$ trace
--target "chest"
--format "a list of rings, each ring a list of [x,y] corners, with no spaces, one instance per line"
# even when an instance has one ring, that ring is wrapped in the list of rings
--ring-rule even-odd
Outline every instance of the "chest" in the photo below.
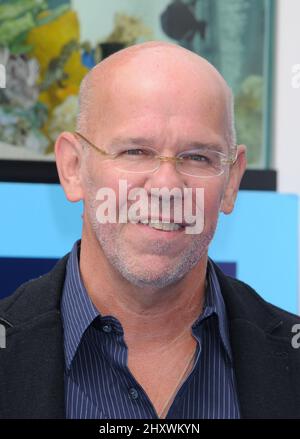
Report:
[[[160,418],[165,417],[180,388],[192,371],[195,359],[197,343],[194,338],[179,349],[168,352],[168,349],[155,355],[144,356],[128,355],[128,367],[134,377],[144,390],[151,402]]]

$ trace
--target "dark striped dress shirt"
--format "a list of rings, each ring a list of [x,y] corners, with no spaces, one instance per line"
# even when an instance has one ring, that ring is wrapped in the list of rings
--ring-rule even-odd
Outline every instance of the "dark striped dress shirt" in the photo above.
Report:
[[[123,329],[119,321],[112,315],[102,316],[92,303],[81,279],[79,268],[80,241],[76,241],[69,256],[61,306],[64,331],[65,369],[65,401],[67,418],[102,419],[159,419],[156,411],[148,396],[127,367],[127,347],[125,343]],[[191,327],[192,333],[198,341],[194,365],[190,373],[179,389],[165,419],[195,419],[236,418],[240,417],[232,360],[225,307],[216,275],[213,266],[209,260],[207,274],[207,284],[204,310]]]

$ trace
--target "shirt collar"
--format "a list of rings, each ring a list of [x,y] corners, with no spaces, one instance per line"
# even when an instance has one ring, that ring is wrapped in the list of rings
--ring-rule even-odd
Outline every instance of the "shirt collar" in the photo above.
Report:
[[[74,244],[67,263],[65,280],[62,297],[61,307],[64,332],[64,344],[66,363],[68,369],[69,369],[78,348],[83,335],[93,321],[101,316],[99,312],[92,302],[85,288],[80,274],[79,263],[80,239]],[[208,258],[207,273],[207,283],[204,309],[202,313],[191,327],[197,329],[203,320],[213,315],[217,315],[219,331],[222,343],[228,355],[230,360],[232,360],[232,356],[229,338],[228,324],[225,305],[216,273],[212,263]]]
[[[192,327],[196,329],[201,323],[205,319],[209,317],[214,315],[217,317],[218,325],[218,329],[222,344],[231,362],[232,360],[232,353],[230,343],[228,322],[225,304],[221,291],[220,285],[212,262],[208,257],[207,272],[207,281],[205,299],[204,307],[202,313],[194,323]]]
[[[80,240],[78,240],[73,247],[67,262],[66,270],[66,274],[61,304],[62,318],[64,330],[64,344],[66,363],[68,370],[70,367],[73,359],[75,355],[83,335],[86,330],[90,325],[100,314],[92,302],[84,286],[81,278],[78,260],[78,257],[80,249]]]

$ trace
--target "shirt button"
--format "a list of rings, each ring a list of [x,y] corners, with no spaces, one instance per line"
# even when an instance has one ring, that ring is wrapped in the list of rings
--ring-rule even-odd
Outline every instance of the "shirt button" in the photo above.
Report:
[[[134,400],[137,399],[139,395],[138,394],[137,390],[135,388],[131,388],[129,389],[129,393],[130,397]]]
[[[110,333],[112,330],[112,326],[108,324],[106,326],[105,324],[102,328],[102,330],[106,333]]]

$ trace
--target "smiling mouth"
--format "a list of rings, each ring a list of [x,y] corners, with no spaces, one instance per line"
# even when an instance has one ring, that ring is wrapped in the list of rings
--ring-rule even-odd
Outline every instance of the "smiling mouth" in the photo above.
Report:
[[[183,225],[175,223],[169,222],[160,221],[152,222],[145,221],[141,221],[137,224],[141,224],[147,226],[148,226],[154,229],[163,231],[168,232],[183,230],[185,228]]]

